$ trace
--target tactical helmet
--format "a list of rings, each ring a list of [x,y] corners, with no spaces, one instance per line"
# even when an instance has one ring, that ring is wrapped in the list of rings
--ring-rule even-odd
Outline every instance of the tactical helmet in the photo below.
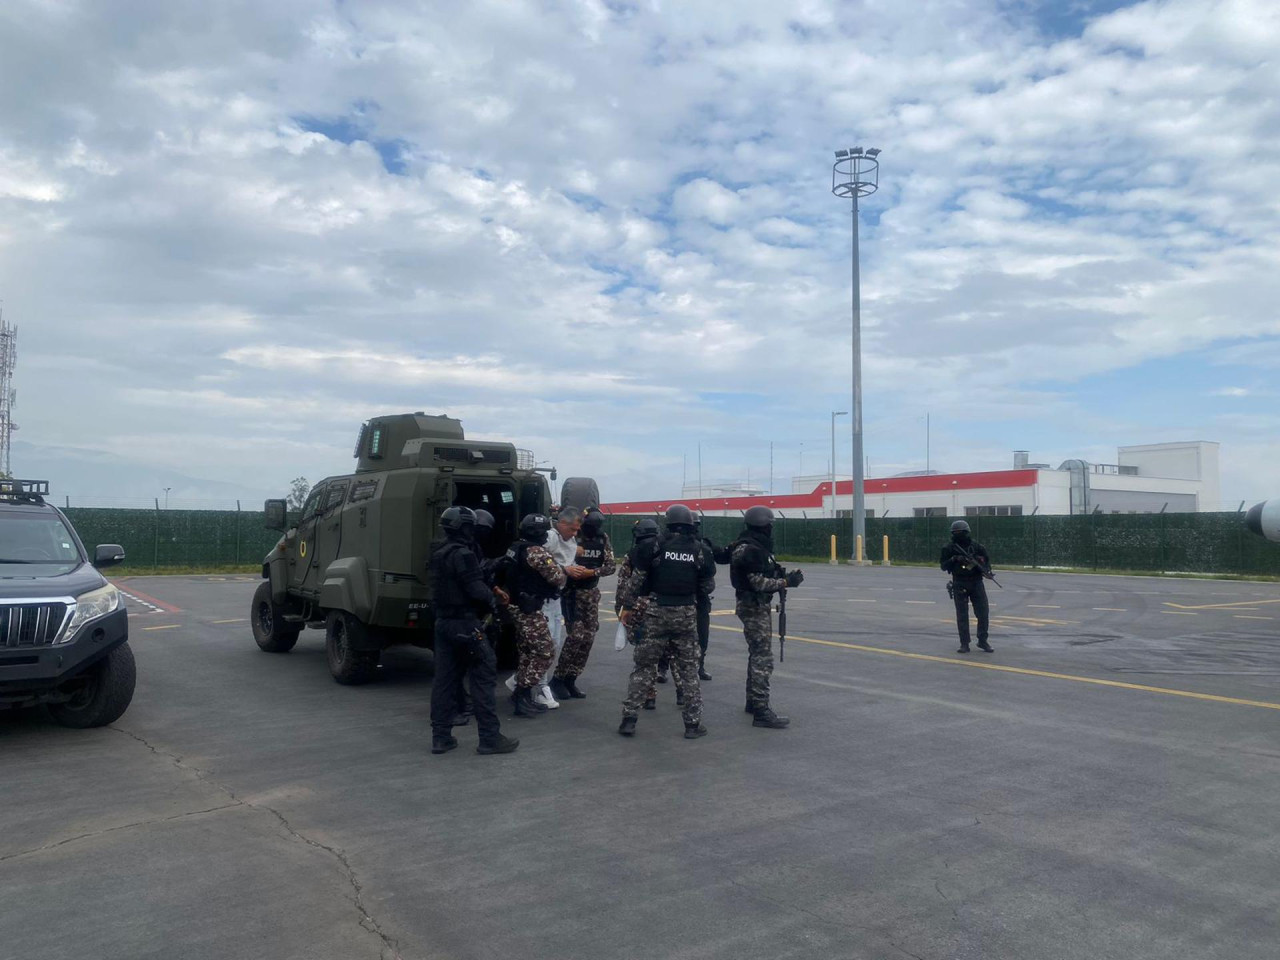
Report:
[[[479,530],[490,532],[494,529],[496,521],[492,514],[483,509],[474,510],[476,527]]]
[[[952,535],[963,534],[968,534],[971,532],[969,524],[964,520],[958,520],[952,523],[951,528],[950,528]]]
[[[584,517],[581,524],[581,529],[586,531],[591,535],[597,535],[604,525],[604,514],[598,510],[593,510]]]
[[[744,518],[746,526],[761,528],[771,526],[774,521],[774,515],[769,507],[761,505],[756,505],[745,511]]]
[[[528,514],[520,522],[518,531],[520,538],[538,544],[545,543],[551,527],[551,522],[547,516],[540,514]]]
[[[632,532],[634,541],[638,542],[642,540],[656,538],[659,533],[659,527],[656,521],[650,518],[642,518],[634,523]]]
[[[680,525],[694,526],[695,522],[694,516],[691,510],[685,505],[676,503],[668,507],[665,513],[665,525],[669,528]]]
[[[466,533],[468,529],[474,530],[477,520],[476,513],[468,507],[462,506],[451,506],[441,513],[440,524],[442,529],[448,534]]]

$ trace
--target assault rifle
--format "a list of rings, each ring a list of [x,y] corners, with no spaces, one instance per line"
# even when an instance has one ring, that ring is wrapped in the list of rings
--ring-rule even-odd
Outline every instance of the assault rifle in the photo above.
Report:
[[[966,549],[958,543],[953,544],[961,555],[980,571],[984,579],[988,579],[995,583],[998,588],[1003,589],[1001,585],[994,575],[991,567],[989,563],[985,564],[978,559],[975,554]]]
[[[784,586],[778,593],[778,603],[777,608],[778,616],[779,662],[783,662],[785,658],[785,643],[787,628],[786,601],[788,589]],[[778,576],[785,578],[786,572],[783,568],[777,567]]]

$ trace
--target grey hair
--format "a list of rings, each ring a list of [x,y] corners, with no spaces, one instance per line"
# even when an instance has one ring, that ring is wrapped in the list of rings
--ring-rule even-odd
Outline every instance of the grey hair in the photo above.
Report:
[[[564,506],[558,512],[556,518],[557,522],[561,522],[572,523],[581,519],[582,515],[582,511],[575,507],[571,506]]]

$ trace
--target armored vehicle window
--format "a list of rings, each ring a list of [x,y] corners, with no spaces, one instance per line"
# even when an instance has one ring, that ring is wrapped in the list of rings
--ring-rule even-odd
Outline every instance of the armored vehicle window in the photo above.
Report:
[[[339,481],[329,485],[328,489],[321,512],[326,513],[336,507],[341,505],[345,497],[348,485],[348,481]]]
[[[304,504],[301,513],[301,519],[305,520],[314,516],[322,494],[325,492],[325,487],[321,485],[312,490]]]
[[[375,495],[378,484],[378,480],[367,480],[355,483],[352,487],[349,502],[353,503],[359,501],[370,499]]]

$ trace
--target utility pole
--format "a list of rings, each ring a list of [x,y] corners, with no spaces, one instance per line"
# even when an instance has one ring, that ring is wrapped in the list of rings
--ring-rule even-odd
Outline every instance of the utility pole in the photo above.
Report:
[[[865,468],[863,460],[863,414],[862,401],[859,244],[859,199],[870,195],[878,189],[879,156],[881,149],[858,147],[834,151],[836,159],[832,169],[832,192],[838,198],[851,200],[852,252],[852,425],[853,495],[851,556],[856,557],[857,542],[865,542]]]
[[[12,418],[13,408],[16,402],[16,392],[11,383],[16,366],[17,350],[16,344],[17,336],[16,327],[9,325],[0,312],[0,476],[11,476],[11,445],[12,433],[18,429]]]

